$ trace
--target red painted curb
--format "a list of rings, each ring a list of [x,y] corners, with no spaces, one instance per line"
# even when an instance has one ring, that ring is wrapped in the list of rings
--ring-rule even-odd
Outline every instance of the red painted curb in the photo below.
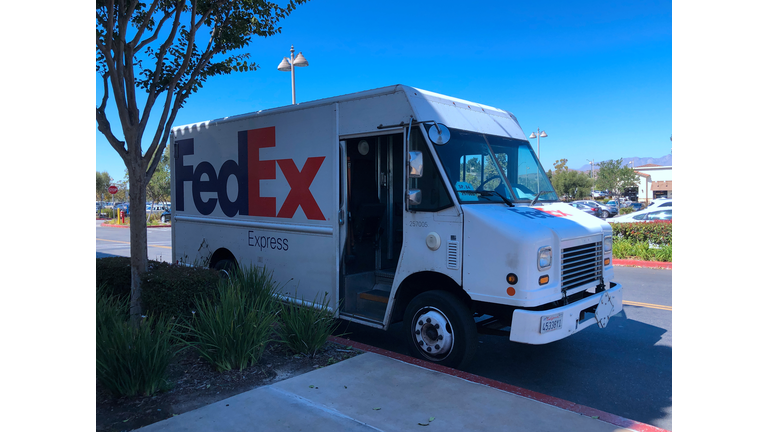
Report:
[[[593,417],[610,424],[640,432],[670,432],[663,429],[650,425],[642,423],[568,401],[490,379],[455,369],[414,358],[354,341],[330,335],[327,340],[345,346],[349,346],[364,351],[378,354],[434,371],[464,379],[468,381],[484,385],[553,406],[586,416]]]
[[[650,261],[632,260],[618,259],[614,259],[614,265],[621,266],[628,266],[648,268],[653,268],[672,269],[672,262],[660,262]]]

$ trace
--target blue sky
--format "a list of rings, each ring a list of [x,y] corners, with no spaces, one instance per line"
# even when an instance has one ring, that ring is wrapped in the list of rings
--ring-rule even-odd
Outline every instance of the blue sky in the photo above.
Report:
[[[541,140],[541,160],[546,170],[558,159],[568,158],[570,168],[580,168],[590,159],[597,161],[633,157],[661,157],[671,152],[672,116],[672,1],[517,2],[513,1],[460,2],[452,1],[404,1],[370,2],[335,0],[313,0],[299,8],[283,22],[281,35],[255,39],[245,51],[262,67],[258,71],[211,78],[179,113],[175,124],[180,125],[291,104],[290,73],[277,71],[277,66],[293,45],[309,60],[309,67],[296,69],[297,102],[302,102],[396,84],[403,84],[508,110],[515,114],[527,135],[541,127],[549,136]],[[124,178],[124,164],[96,129],[96,171],[107,171],[117,180]],[[96,102],[102,97],[100,81],[96,79]]]

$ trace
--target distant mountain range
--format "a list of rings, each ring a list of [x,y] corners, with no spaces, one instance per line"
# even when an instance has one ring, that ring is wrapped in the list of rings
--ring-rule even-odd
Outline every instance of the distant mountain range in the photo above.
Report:
[[[659,158],[647,157],[638,157],[622,158],[622,165],[625,166],[629,165],[633,161],[632,166],[637,167],[649,164],[653,164],[663,166],[672,166],[672,155],[670,154]],[[590,171],[591,168],[589,164],[586,164],[581,167],[575,170],[586,172]],[[595,167],[600,162],[595,161]]]

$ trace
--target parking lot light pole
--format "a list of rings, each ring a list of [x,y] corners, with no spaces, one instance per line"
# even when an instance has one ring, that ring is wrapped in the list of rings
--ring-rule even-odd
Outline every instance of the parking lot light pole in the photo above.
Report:
[[[536,138],[537,140],[537,157],[540,162],[540,138],[544,138],[548,136],[545,131],[541,131],[538,127],[537,131],[532,133],[528,139],[532,139]]]
[[[544,137],[548,137],[545,131],[541,131],[538,127],[537,131],[532,133],[529,138],[530,139],[536,138],[537,140],[537,159],[539,160],[539,164],[541,164],[540,155],[540,138]],[[537,188],[538,188],[537,192],[541,192],[541,188],[539,182],[539,176],[538,171],[540,170],[537,170]]]
[[[292,104],[296,104],[295,76],[295,67],[304,67],[308,66],[308,62],[302,54],[301,51],[294,59],[294,53],[295,51],[293,45],[291,47],[290,61],[286,56],[279,65],[278,68],[279,71],[291,71],[292,100]]]

